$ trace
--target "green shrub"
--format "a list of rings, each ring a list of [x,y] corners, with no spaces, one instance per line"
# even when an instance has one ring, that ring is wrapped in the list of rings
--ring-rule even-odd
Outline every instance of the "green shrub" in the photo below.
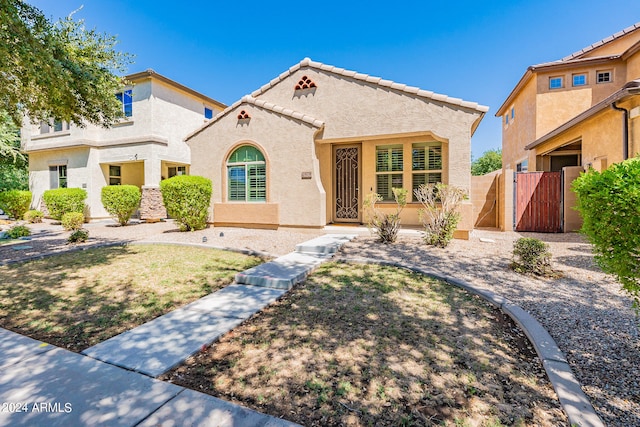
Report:
[[[534,238],[520,238],[514,242],[513,259],[510,267],[515,271],[524,274],[530,274],[547,277],[554,277],[559,274],[553,270],[551,263],[551,254],[549,251],[549,247],[546,243]]]
[[[434,184],[421,184],[418,189],[414,190],[414,194],[423,207],[418,211],[420,219],[425,229],[425,240],[427,244],[443,248],[447,246],[452,239],[458,223],[460,219],[460,213],[457,211],[460,204],[466,197],[465,192],[459,188],[440,183]]]
[[[88,230],[84,229],[77,229],[68,237],[67,242],[70,243],[77,243],[86,242],[89,236],[89,234]]]
[[[87,192],[85,190],[78,188],[61,188],[44,191],[43,198],[50,215],[53,219],[60,220],[65,213],[73,212],[84,213],[84,201],[87,196]]]
[[[41,223],[44,216],[43,212],[42,212],[38,210],[29,210],[23,215],[24,220],[29,222],[30,223]]]
[[[634,299],[637,308],[640,303],[640,156],[614,165],[601,173],[591,169],[573,182],[572,189],[577,195],[577,207],[583,218],[582,232],[586,235],[593,246],[596,261],[604,272],[615,276]]]
[[[17,239],[21,237],[26,237],[31,235],[31,230],[27,227],[23,225],[19,225],[11,228],[6,232],[7,236],[12,239]]]
[[[391,243],[395,242],[400,226],[400,213],[406,205],[408,190],[401,188],[392,188],[396,205],[396,211],[393,213],[385,213],[375,207],[376,203],[382,201],[382,197],[376,193],[372,193],[365,197],[363,205],[368,227],[378,235],[380,242],[385,243]]]
[[[138,209],[141,199],[141,193],[138,187],[131,185],[110,185],[102,188],[101,195],[101,201],[108,213],[116,217],[120,225],[125,226],[133,214]]]
[[[17,190],[10,190],[8,191],[0,192],[0,208],[4,211],[11,217],[17,220],[22,219],[25,213],[29,208],[31,203],[32,195],[31,191]]]
[[[161,181],[160,185],[163,201],[169,215],[175,219],[181,231],[202,229],[206,227],[206,222],[211,198],[212,190],[211,181],[205,177],[181,175],[183,176],[177,176]]]
[[[84,219],[85,219],[83,214],[78,212],[69,212],[62,215],[61,221],[63,228],[68,231],[72,231],[78,230],[82,228],[84,223]]]

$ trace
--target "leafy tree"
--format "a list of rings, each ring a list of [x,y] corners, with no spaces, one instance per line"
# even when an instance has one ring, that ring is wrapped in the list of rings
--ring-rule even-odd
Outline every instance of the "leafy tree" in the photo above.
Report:
[[[19,127],[25,114],[35,121],[54,118],[83,126],[86,122],[107,127],[122,116],[121,106],[114,95],[124,82],[115,73],[123,74],[131,59],[130,55],[115,51],[116,41],[114,37],[86,29],[82,20],[76,21],[70,16],[53,23],[48,20],[40,10],[20,0],[0,0],[0,109],[7,113]]]
[[[615,275],[625,290],[629,292],[634,299],[635,306],[640,309],[640,156],[614,165],[601,173],[592,169],[580,176],[572,185],[572,189],[577,195],[577,207],[583,218],[582,231],[593,245],[596,260],[604,272]]]
[[[28,190],[28,163],[27,158],[24,154],[20,152],[20,145],[19,130],[7,113],[0,111],[0,192],[11,190]]]
[[[492,149],[484,152],[479,158],[472,161],[471,168],[471,174],[475,176],[483,175],[494,171],[502,168],[502,154],[501,149]]]

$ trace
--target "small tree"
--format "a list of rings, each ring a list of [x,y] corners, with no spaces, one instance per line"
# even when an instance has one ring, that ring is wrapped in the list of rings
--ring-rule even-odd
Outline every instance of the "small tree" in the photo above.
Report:
[[[502,168],[502,154],[501,149],[492,149],[484,152],[479,158],[472,161],[471,168],[471,174],[475,176],[482,175],[498,170]]]
[[[419,217],[425,229],[425,240],[427,244],[443,248],[447,246],[453,237],[455,231],[461,215],[458,211],[459,204],[466,198],[465,192],[459,188],[440,183],[434,184],[426,184],[420,185],[418,189],[414,190],[414,194],[423,207],[419,212]]]
[[[382,197],[376,193],[372,193],[366,196],[363,204],[365,211],[365,215],[367,219],[367,225],[370,230],[374,230],[382,243],[391,243],[395,242],[400,226],[400,213],[406,205],[408,191],[403,188],[393,188],[392,190],[396,204],[396,211],[393,213],[385,213],[376,207],[376,203],[382,201]]]
[[[102,188],[101,193],[101,201],[108,213],[116,217],[120,225],[125,226],[133,214],[139,207],[141,199],[141,193],[139,188],[133,185],[110,185]]]
[[[53,219],[60,220],[65,213],[73,212],[84,213],[84,201],[87,197],[87,193],[84,189],[76,188],[61,188],[44,191],[43,198],[50,215]]]
[[[13,218],[17,220],[22,219],[24,215],[29,209],[32,197],[32,193],[30,191],[14,190],[8,190],[10,191],[0,192],[0,209],[8,213]]]
[[[212,192],[212,187],[211,180],[200,176],[191,176],[183,175],[177,176],[161,181],[160,188],[164,204],[167,210],[167,213],[175,219],[181,231],[205,229]]]
[[[635,306],[640,308],[640,156],[614,165],[601,173],[592,169],[574,181],[572,189],[577,195],[577,207],[583,218],[582,231],[593,245],[596,261],[604,272],[615,275],[625,290],[629,292],[634,299]]]

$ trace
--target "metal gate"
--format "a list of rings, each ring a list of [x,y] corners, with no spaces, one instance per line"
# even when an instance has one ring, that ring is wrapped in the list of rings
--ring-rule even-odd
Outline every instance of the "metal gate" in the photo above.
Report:
[[[334,153],[335,163],[335,204],[334,217],[337,222],[360,222],[359,205],[359,147],[355,146],[348,147],[335,147]]]
[[[515,174],[515,186],[514,191],[515,203],[515,231],[521,231],[554,233],[563,231],[562,214],[563,193],[562,188],[562,172],[528,172]]]

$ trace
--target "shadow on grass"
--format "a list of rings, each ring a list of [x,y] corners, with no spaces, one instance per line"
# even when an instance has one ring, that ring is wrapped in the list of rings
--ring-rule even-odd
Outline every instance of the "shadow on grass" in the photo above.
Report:
[[[446,284],[393,268],[344,264],[326,264],[283,299],[226,336],[206,353],[201,353],[163,378],[216,396],[238,401],[255,409],[309,426],[368,425],[429,425],[499,419],[502,423],[531,422],[561,424],[565,421],[541,367],[522,335],[511,322],[476,298]]]
[[[255,265],[259,260],[252,257],[207,249],[174,247],[165,245],[133,246],[114,246],[61,254],[34,261],[0,267],[2,278],[0,285],[0,326],[75,351],[80,351],[210,293],[232,282],[235,273]]]

